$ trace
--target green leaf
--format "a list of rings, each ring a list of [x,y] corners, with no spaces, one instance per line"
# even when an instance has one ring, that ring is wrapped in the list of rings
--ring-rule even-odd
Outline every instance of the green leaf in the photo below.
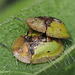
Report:
[[[55,17],[63,21],[65,24],[71,36],[72,37],[68,39],[64,39],[63,42],[64,46],[64,50],[60,56],[61,57],[59,57],[53,61],[49,61],[48,63],[36,64],[35,65],[31,64],[27,65],[27,66],[23,63],[19,61],[15,58],[14,57],[12,52],[2,46],[0,46],[0,75],[20,75],[18,74],[23,75],[51,75],[49,74],[54,75],[75,75],[75,24],[74,26],[75,22],[75,7],[74,9],[75,5],[75,4],[74,0],[61,0],[63,1],[59,0],[24,0],[20,2],[17,2],[8,8],[7,9],[6,11],[1,14],[0,15],[0,42],[4,44],[6,44],[6,47],[7,45],[10,49],[12,48],[12,44],[15,39],[21,35],[25,34],[27,32],[28,28],[27,26],[15,19],[13,19],[13,17],[17,17],[21,19],[25,22],[26,19],[30,17],[45,16],[50,16]]]

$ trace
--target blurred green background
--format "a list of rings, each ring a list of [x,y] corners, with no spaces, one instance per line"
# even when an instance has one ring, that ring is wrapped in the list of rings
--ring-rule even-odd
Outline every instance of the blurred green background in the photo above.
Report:
[[[71,38],[67,39],[64,39],[63,42],[64,46],[64,50],[61,56],[53,61],[51,62],[40,64],[35,64],[37,65],[30,64],[26,66],[25,64],[19,61],[15,58],[14,57],[12,53],[13,52],[11,52],[5,48],[1,46],[0,47],[0,75],[51,75],[49,74],[54,75],[75,75],[75,24],[74,26],[75,22],[75,1],[73,0],[62,0],[64,1],[58,0],[10,0],[12,1],[8,0],[0,0],[0,42],[7,45],[10,49],[12,48],[12,44],[13,42],[17,37],[26,33],[28,29],[28,27],[22,23],[17,20],[14,19],[14,17],[17,17],[21,19],[25,22],[26,19],[30,17],[45,16],[49,16],[57,18],[63,21],[65,24],[68,30],[70,35],[71,35]]]

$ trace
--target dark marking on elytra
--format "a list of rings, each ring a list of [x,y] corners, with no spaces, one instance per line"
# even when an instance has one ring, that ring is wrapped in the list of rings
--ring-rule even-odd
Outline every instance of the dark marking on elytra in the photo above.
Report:
[[[46,31],[48,27],[50,27],[51,22],[52,24],[53,19],[49,17],[49,19],[48,17],[45,21],[46,27]]]
[[[50,51],[47,51],[47,53],[50,53]]]
[[[33,49],[29,49],[32,56],[33,54],[34,56],[34,50]]]
[[[40,43],[38,42],[31,42],[29,46],[28,45],[28,50],[31,54],[32,56],[34,53],[34,51],[36,48]]]
[[[61,29],[60,30],[61,32]]]

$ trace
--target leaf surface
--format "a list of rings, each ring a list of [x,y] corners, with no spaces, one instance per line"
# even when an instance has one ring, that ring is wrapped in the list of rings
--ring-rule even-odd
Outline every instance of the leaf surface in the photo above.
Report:
[[[19,21],[15,19],[13,19],[13,17],[17,17],[21,19],[25,22],[26,19],[30,17],[47,16],[55,17],[63,21],[65,24],[71,36],[72,37],[68,39],[64,39],[63,41],[64,47],[64,51],[63,51],[61,56],[53,61],[49,61],[48,63],[36,64],[37,65],[30,64],[26,66],[27,65],[19,61],[15,58],[14,57],[12,53],[12,52],[5,48],[1,46],[0,47],[0,74],[5,75],[20,75],[18,74],[23,75],[51,75],[49,74],[54,75],[75,75],[75,24],[74,26],[75,22],[75,11],[74,9],[75,5],[75,1],[73,0],[62,0],[64,1],[56,0],[26,0],[26,1],[24,0],[24,1],[16,3],[3,12],[3,14],[0,14],[0,42],[7,45],[10,49],[12,48],[12,44],[17,37],[26,33],[28,29],[28,27]]]

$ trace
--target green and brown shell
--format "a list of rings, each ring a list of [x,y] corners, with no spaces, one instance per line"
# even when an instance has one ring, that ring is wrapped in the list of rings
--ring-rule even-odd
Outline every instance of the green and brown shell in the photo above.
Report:
[[[26,23],[29,27],[30,28],[34,30],[39,32],[46,33],[46,37],[47,36],[55,38],[59,38],[64,39],[65,38],[69,38],[70,36],[67,30],[65,24],[60,20],[52,17],[48,17],[44,16],[46,17],[40,17],[28,18],[26,21]]]
[[[43,36],[45,35],[37,36],[32,36],[34,37],[26,35],[25,36],[21,36],[17,38],[13,45],[13,49],[12,47],[13,51],[13,53],[16,58],[22,62],[27,63],[34,63],[32,64],[47,62],[56,58],[60,55],[63,50],[63,45],[61,41],[62,40],[57,39],[53,39],[49,37]]]

